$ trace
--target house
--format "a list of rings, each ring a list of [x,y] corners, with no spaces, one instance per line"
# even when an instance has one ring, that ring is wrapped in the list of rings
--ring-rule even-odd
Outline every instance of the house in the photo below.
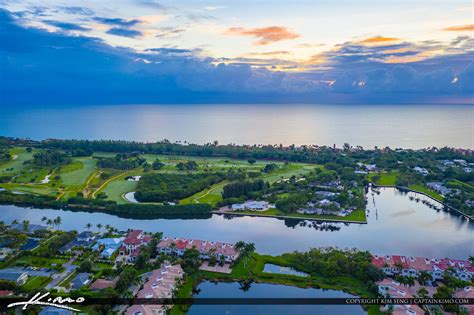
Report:
[[[107,288],[115,288],[116,286],[117,281],[115,280],[97,279],[90,285],[89,289],[92,291],[98,291],[103,290]]]
[[[102,250],[100,254],[101,258],[109,259],[115,252],[117,250],[121,247],[123,242],[125,238],[123,237],[119,237],[121,238],[106,238],[100,239],[96,242],[92,248],[95,251]]]
[[[443,183],[441,182],[430,182],[426,183],[426,186],[432,189],[442,195],[445,196],[451,192],[452,190],[449,188],[445,187]]]
[[[140,251],[140,247],[147,245],[150,241],[152,237],[150,235],[146,235],[142,230],[131,230],[123,241],[122,245],[119,249],[119,255],[118,259],[123,260],[127,263],[133,263],[138,255]]]
[[[185,250],[195,248],[200,254],[200,258],[205,260],[209,259],[211,255],[215,255],[217,258],[224,257],[225,261],[230,263],[236,260],[239,256],[240,252],[236,249],[234,244],[220,242],[216,242],[197,240],[188,239],[182,238],[171,238],[165,237],[157,246],[158,250],[163,253],[176,255],[178,256],[182,256]]]
[[[467,161],[462,159],[453,159],[452,161],[457,164],[463,166],[467,166]]]
[[[39,315],[71,315],[74,313],[71,311],[66,309],[54,307],[53,306],[49,306],[44,308],[39,312]]]
[[[400,275],[410,277],[418,277],[420,273],[424,271],[429,273],[435,281],[443,279],[445,272],[450,272],[451,275],[461,280],[468,281],[474,278],[474,268],[469,261],[446,259],[432,259],[420,257],[389,255],[383,256],[373,255],[371,263],[383,271],[386,275],[391,276]]]
[[[424,176],[426,176],[430,173],[429,172],[427,169],[419,167],[420,166],[415,166],[413,169],[413,171],[417,172]]]
[[[316,191],[315,194],[316,195],[320,197],[329,199],[330,198],[334,198],[340,195],[337,193],[329,191]]]
[[[142,289],[138,292],[137,297],[139,299],[150,299],[154,298],[157,299],[172,298],[175,291],[178,287],[184,275],[184,273],[180,265],[172,265],[167,262],[164,262],[160,269],[154,270],[144,284]],[[127,309],[126,314],[129,315],[153,315],[166,314],[168,310],[172,307],[172,305],[148,304],[144,304],[142,305],[133,305]]]
[[[138,182],[141,178],[143,176],[136,175],[138,176],[129,176],[125,178],[127,181]]]
[[[34,234],[35,232],[49,229],[47,226],[34,224],[28,224],[27,227],[26,233],[29,234]],[[24,224],[20,223],[16,223],[18,224],[12,224],[10,228],[18,231],[24,231]]]
[[[14,282],[19,285],[21,285],[25,284],[28,278],[28,273],[26,272],[14,269],[2,269],[4,270],[0,270],[0,280],[10,281]]]
[[[83,231],[75,237],[75,239],[69,243],[66,244],[58,250],[62,254],[69,252],[72,248],[77,247],[90,247],[95,241],[97,237],[93,232],[87,231]]]
[[[9,290],[0,290],[0,298],[4,297],[8,297],[13,295],[14,293],[13,291]]]
[[[88,273],[78,273],[74,279],[71,282],[72,289],[76,290],[86,285],[90,282],[90,274]]]
[[[235,211],[243,210],[258,211],[265,211],[273,207],[274,207],[274,205],[270,205],[268,202],[264,201],[255,201],[249,200],[242,204],[232,204],[232,210]]]
[[[319,201],[315,204],[323,208],[340,208],[340,204],[338,202],[329,200],[330,199],[323,199]]]
[[[380,294],[386,297],[395,298],[414,298],[414,294],[410,290],[410,288],[408,288],[395,281],[389,279],[385,279],[377,283]],[[394,305],[393,309],[391,314],[403,315],[423,315],[425,314],[424,310],[417,305],[412,305],[405,304],[401,305]],[[388,306],[382,306],[381,309],[385,311],[388,310]]]

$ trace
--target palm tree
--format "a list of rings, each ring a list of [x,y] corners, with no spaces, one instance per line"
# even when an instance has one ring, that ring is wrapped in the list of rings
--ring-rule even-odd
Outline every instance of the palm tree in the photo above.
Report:
[[[48,218],[46,222],[47,226],[53,226],[53,220],[49,219]]]
[[[59,216],[55,218],[53,222],[54,222],[54,223],[57,227],[58,230],[60,225],[61,225],[62,221],[62,220],[60,216]]]
[[[426,282],[431,281],[432,281],[432,277],[431,274],[426,271],[421,271],[420,275],[418,276],[418,280],[422,285],[426,285]]]
[[[99,223],[96,225],[97,227],[100,234],[100,231],[103,226],[101,223]]]
[[[16,219],[12,221],[12,225],[18,224],[19,223],[18,220],[16,220]]]
[[[111,234],[111,230],[112,228],[108,223],[107,225],[106,223],[105,228],[109,234]]]
[[[422,287],[417,291],[417,296],[420,298],[426,298],[428,297],[428,293],[429,293],[426,288]]]
[[[47,221],[47,217],[45,216],[43,216],[41,220],[42,222],[46,222]]]
[[[24,232],[28,232],[28,229],[30,222],[29,220],[25,220],[21,223],[23,223],[23,230]]]
[[[91,223],[87,223],[85,227],[89,230],[91,229],[92,225]]]

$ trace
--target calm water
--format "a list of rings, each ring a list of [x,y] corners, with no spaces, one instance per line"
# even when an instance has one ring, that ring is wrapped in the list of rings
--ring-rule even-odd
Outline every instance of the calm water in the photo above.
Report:
[[[1,219],[8,223],[15,219],[20,221],[29,219],[31,223],[40,223],[43,216],[54,218],[59,215],[63,218],[62,229],[84,230],[87,223],[98,224],[96,223],[109,224],[121,230],[132,228],[141,229],[152,232],[160,231],[169,236],[194,238],[208,240],[234,242],[241,240],[255,243],[258,252],[273,255],[323,246],[355,247],[378,254],[398,254],[418,256],[465,258],[474,253],[474,226],[465,220],[445,212],[438,212],[421,203],[409,200],[408,196],[391,188],[381,189],[381,195],[369,195],[368,212],[368,224],[318,223],[303,221],[280,220],[272,218],[236,217],[230,219],[220,215],[214,215],[209,219],[164,219],[146,220],[122,218],[108,214],[51,210],[28,209],[11,206],[0,206]]]
[[[201,144],[217,140],[221,143],[254,144],[310,144],[342,146],[345,142],[370,148],[374,146],[385,147],[425,148],[431,146],[444,146],[474,148],[473,130],[474,106],[468,105],[265,105],[140,105],[116,106],[61,107],[3,108],[0,115],[0,135],[34,138],[117,139],[144,141],[153,141],[165,139],[172,141],[187,141]]]
[[[268,263],[264,265],[264,267],[263,272],[270,273],[293,275],[304,277],[308,276],[308,274],[301,272],[289,267],[285,267]]]
[[[239,283],[220,283],[204,282],[198,285],[199,294],[193,296],[199,298],[350,298],[355,296],[339,291],[316,289],[306,289],[282,285],[277,285],[257,283],[252,283],[251,286],[244,291]],[[226,305],[192,305],[188,313],[189,315],[198,314],[227,314],[231,315],[236,314],[296,314],[365,314],[361,306],[329,305]]]

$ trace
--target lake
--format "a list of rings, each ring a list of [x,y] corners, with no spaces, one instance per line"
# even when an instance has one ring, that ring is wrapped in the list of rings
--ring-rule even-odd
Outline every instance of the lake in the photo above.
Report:
[[[316,222],[304,220],[283,220],[272,218],[248,217],[228,217],[216,214],[207,219],[141,219],[123,218],[109,214],[40,209],[30,209],[6,205],[0,206],[0,219],[10,224],[12,220],[30,220],[31,223],[40,224],[43,216],[54,218],[59,215],[62,219],[61,229],[85,230],[86,223],[98,224],[96,223],[108,224],[121,230],[132,228],[153,232],[162,231],[166,236],[191,238],[214,241],[236,242],[240,240],[254,242],[259,253],[275,255],[296,250],[303,251],[313,247],[336,246],[368,250],[375,254],[397,254],[414,256],[465,258],[474,253],[474,224],[470,224],[464,219],[449,213],[432,209],[421,202],[409,199],[408,195],[393,188],[382,188],[380,194],[368,194],[369,201],[367,206],[368,224],[359,224]]]
[[[345,142],[371,149],[375,146],[384,147],[424,148],[432,146],[440,147],[444,146],[474,148],[473,130],[474,106],[470,105],[302,105],[295,104],[279,105],[263,105],[259,104],[243,105],[215,105],[149,105],[61,107],[4,107],[0,116],[0,135],[18,137],[28,137],[39,140],[49,138],[100,139],[116,139],[142,141],[154,141],[166,139],[173,141],[185,141],[201,144],[217,140],[221,143],[252,144],[297,144],[336,145],[340,148]]]
[[[244,290],[242,286],[238,283],[215,283],[206,281],[198,285],[199,294],[192,295],[196,298],[350,298],[355,296],[340,291],[309,288],[307,289],[289,286],[259,283],[253,283]],[[252,305],[192,305],[189,310],[188,315],[199,314],[227,314],[231,315],[236,314],[276,314],[280,315],[285,314],[366,314],[361,306],[353,305]]]

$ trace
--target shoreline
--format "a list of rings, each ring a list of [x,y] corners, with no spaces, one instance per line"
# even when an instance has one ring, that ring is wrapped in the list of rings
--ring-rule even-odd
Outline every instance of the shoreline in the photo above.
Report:
[[[415,193],[423,195],[436,202],[440,203],[445,208],[447,208],[452,211],[447,211],[449,212],[453,211],[465,218],[470,222],[474,221],[474,216],[471,216],[466,214],[462,212],[457,209],[450,206],[441,201],[438,200],[431,196],[426,193],[406,187],[399,186],[395,185],[378,185],[374,183],[371,184],[375,187],[382,188],[395,188],[402,191],[406,191]]]
[[[344,223],[367,224],[368,224],[367,221],[344,220],[338,219],[315,218],[303,217],[288,216],[276,215],[267,215],[255,213],[239,213],[228,211],[230,212],[224,212],[216,210],[210,212],[213,214],[225,215],[238,216],[243,216],[262,217],[282,219],[299,220],[303,220],[316,221],[325,222]]]

